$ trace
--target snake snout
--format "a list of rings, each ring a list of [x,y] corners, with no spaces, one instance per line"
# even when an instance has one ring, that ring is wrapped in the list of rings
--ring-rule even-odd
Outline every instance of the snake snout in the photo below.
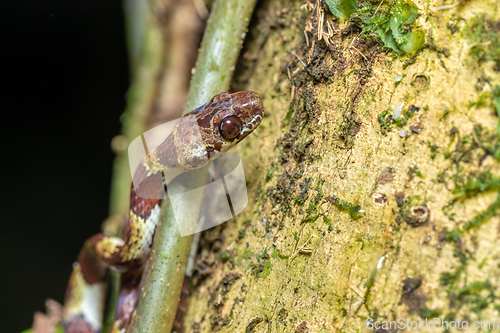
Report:
[[[259,93],[251,91],[243,91],[232,94],[233,107],[232,109],[234,113],[233,114],[241,119],[244,123],[253,122],[257,119],[262,120],[264,113],[264,109],[263,102],[262,98]]]
[[[249,91],[251,92],[248,92],[251,103],[250,103],[252,108],[255,113],[255,115],[258,115],[263,116],[264,111],[263,102],[262,98],[259,93],[253,92]]]

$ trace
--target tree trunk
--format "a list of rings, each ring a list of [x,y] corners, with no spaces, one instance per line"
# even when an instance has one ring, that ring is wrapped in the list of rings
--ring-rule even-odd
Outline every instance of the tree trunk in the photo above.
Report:
[[[325,4],[263,0],[258,5],[237,67],[232,90],[257,90],[263,96],[266,116],[259,129],[236,150],[242,159],[248,185],[249,205],[236,219],[203,233],[193,285],[184,322],[185,332],[319,332],[368,330],[378,328],[393,331],[410,328],[426,320],[441,332],[449,325],[473,326],[499,320],[500,302],[498,290],[500,271],[499,225],[500,179],[498,114],[500,110],[500,16],[498,0],[462,1],[449,6],[437,1],[415,1],[420,15],[415,21],[426,33],[426,44],[414,54],[397,54],[386,48],[376,34],[362,33],[355,13],[349,22],[335,19]],[[357,7],[377,6],[378,0],[374,5],[363,2]]]

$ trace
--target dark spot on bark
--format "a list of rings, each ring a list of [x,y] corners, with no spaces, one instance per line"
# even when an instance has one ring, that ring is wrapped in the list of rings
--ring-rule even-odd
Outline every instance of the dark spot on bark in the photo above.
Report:
[[[418,90],[420,90],[428,87],[429,85],[429,81],[430,81],[429,77],[423,74],[415,74],[410,84]]]
[[[286,319],[288,315],[288,311],[284,308],[283,308],[278,312],[277,319],[280,322],[285,320]]]
[[[398,207],[402,207],[404,205],[405,195],[403,192],[398,192],[396,193],[395,194],[395,199],[398,206]]]
[[[403,288],[402,286],[403,295],[407,296],[413,292],[415,290],[420,287],[422,283],[422,279],[418,278],[415,278],[409,277],[403,280]]]
[[[255,317],[257,318],[252,319],[248,325],[246,326],[245,333],[249,333],[254,332],[254,328],[260,323],[264,320],[260,317]]]
[[[303,160],[304,156],[309,148],[309,146],[313,143],[313,139],[307,140],[309,141],[299,143],[295,143],[292,150],[294,159],[298,162],[300,162]]]
[[[410,278],[403,279],[402,295],[401,299],[404,304],[408,307],[408,312],[411,314],[420,314],[421,310],[425,305],[426,298],[424,294],[418,289],[421,285],[422,281],[420,278]]]
[[[359,131],[361,126],[361,120],[360,120],[357,118],[351,118],[351,120],[349,128],[349,133],[351,136],[355,136]]]
[[[419,226],[423,224],[429,220],[430,214],[429,209],[425,206],[417,206],[411,208],[409,217],[406,220],[407,223],[412,226],[415,227]]]
[[[416,123],[418,124],[412,125],[410,127],[411,131],[416,134],[419,134],[422,130],[423,129],[420,124],[421,123]]]
[[[309,331],[308,326],[307,328],[307,323],[308,322],[304,321],[298,326],[297,327],[295,331],[297,333],[308,333]]]
[[[382,171],[377,180],[375,185],[376,185],[377,188],[380,185],[382,185],[393,181],[394,177],[394,169],[391,167],[387,167]]]
[[[388,200],[387,196],[383,193],[380,193],[376,192],[372,194],[373,202],[379,204],[385,204],[389,201]]]
[[[411,105],[409,109],[409,110],[411,113],[412,114],[419,111],[420,109],[421,108],[414,105]]]
[[[223,316],[219,314],[216,315],[214,314],[210,316],[210,321],[213,331],[217,331],[221,329],[223,327],[228,325],[231,321],[231,319],[227,316]]]

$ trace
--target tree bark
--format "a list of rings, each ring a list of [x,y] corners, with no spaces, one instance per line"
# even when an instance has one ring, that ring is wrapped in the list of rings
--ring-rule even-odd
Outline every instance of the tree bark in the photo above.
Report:
[[[248,184],[249,206],[237,218],[203,234],[194,282],[184,323],[187,332],[317,332],[373,330],[377,320],[382,330],[397,331],[393,326],[382,327],[384,321],[396,321],[402,318],[406,328],[427,318],[441,332],[446,326],[432,320],[466,321],[470,330],[476,321],[498,321],[500,305],[498,287],[500,272],[499,179],[500,175],[498,114],[500,106],[499,42],[490,32],[500,33],[499,3],[495,0],[463,1],[448,7],[437,1],[415,1],[420,14],[415,23],[426,32],[426,45],[414,54],[399,55],[386,50],[376,35],[362,33],[355,16],[349,22],[335,19],[324,4],[263,0],[255,13],[232,84],[232,90],[254,90],[262,94],[267,115],[256,133],[235,150],[242,159]]]

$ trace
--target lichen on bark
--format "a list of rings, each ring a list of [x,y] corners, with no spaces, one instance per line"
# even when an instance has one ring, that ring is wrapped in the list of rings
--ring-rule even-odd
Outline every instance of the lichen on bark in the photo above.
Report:
[[[290,1],[262,1],[255,15],[233,82],[233,90],[247,89],[262,92],[267,115],[258,131],[237,149],[242,159],[248,184],[249,206],[240,216],[205,234],[197,266],[198,270],[184,323],[190,332],[321,332],[366,330],[367,319],[387,321],[403,318],[416,321],[435,317],[450,320],[496,320],[500,306],[497,288],[500,269],[498,190],[500,163],[495,157],[498,139],[494,89],[500,82],[500,76],[490,44],[469,39],[470,19],[482,16],[493,30],[500,25],[498,5],[494,0],[461,2],[449,8],[435,1],[415,1],[420,14],[415,23],[426,32],[426,45],[416,54],[402,56],[387,52],[378,40],[360,37],[361,28],[352,22],[335,20],[323,2],[306,5]],[[393,120],[394,107],[402,104],[402,115]],[[488,56],[476,57],[478,45]]]

